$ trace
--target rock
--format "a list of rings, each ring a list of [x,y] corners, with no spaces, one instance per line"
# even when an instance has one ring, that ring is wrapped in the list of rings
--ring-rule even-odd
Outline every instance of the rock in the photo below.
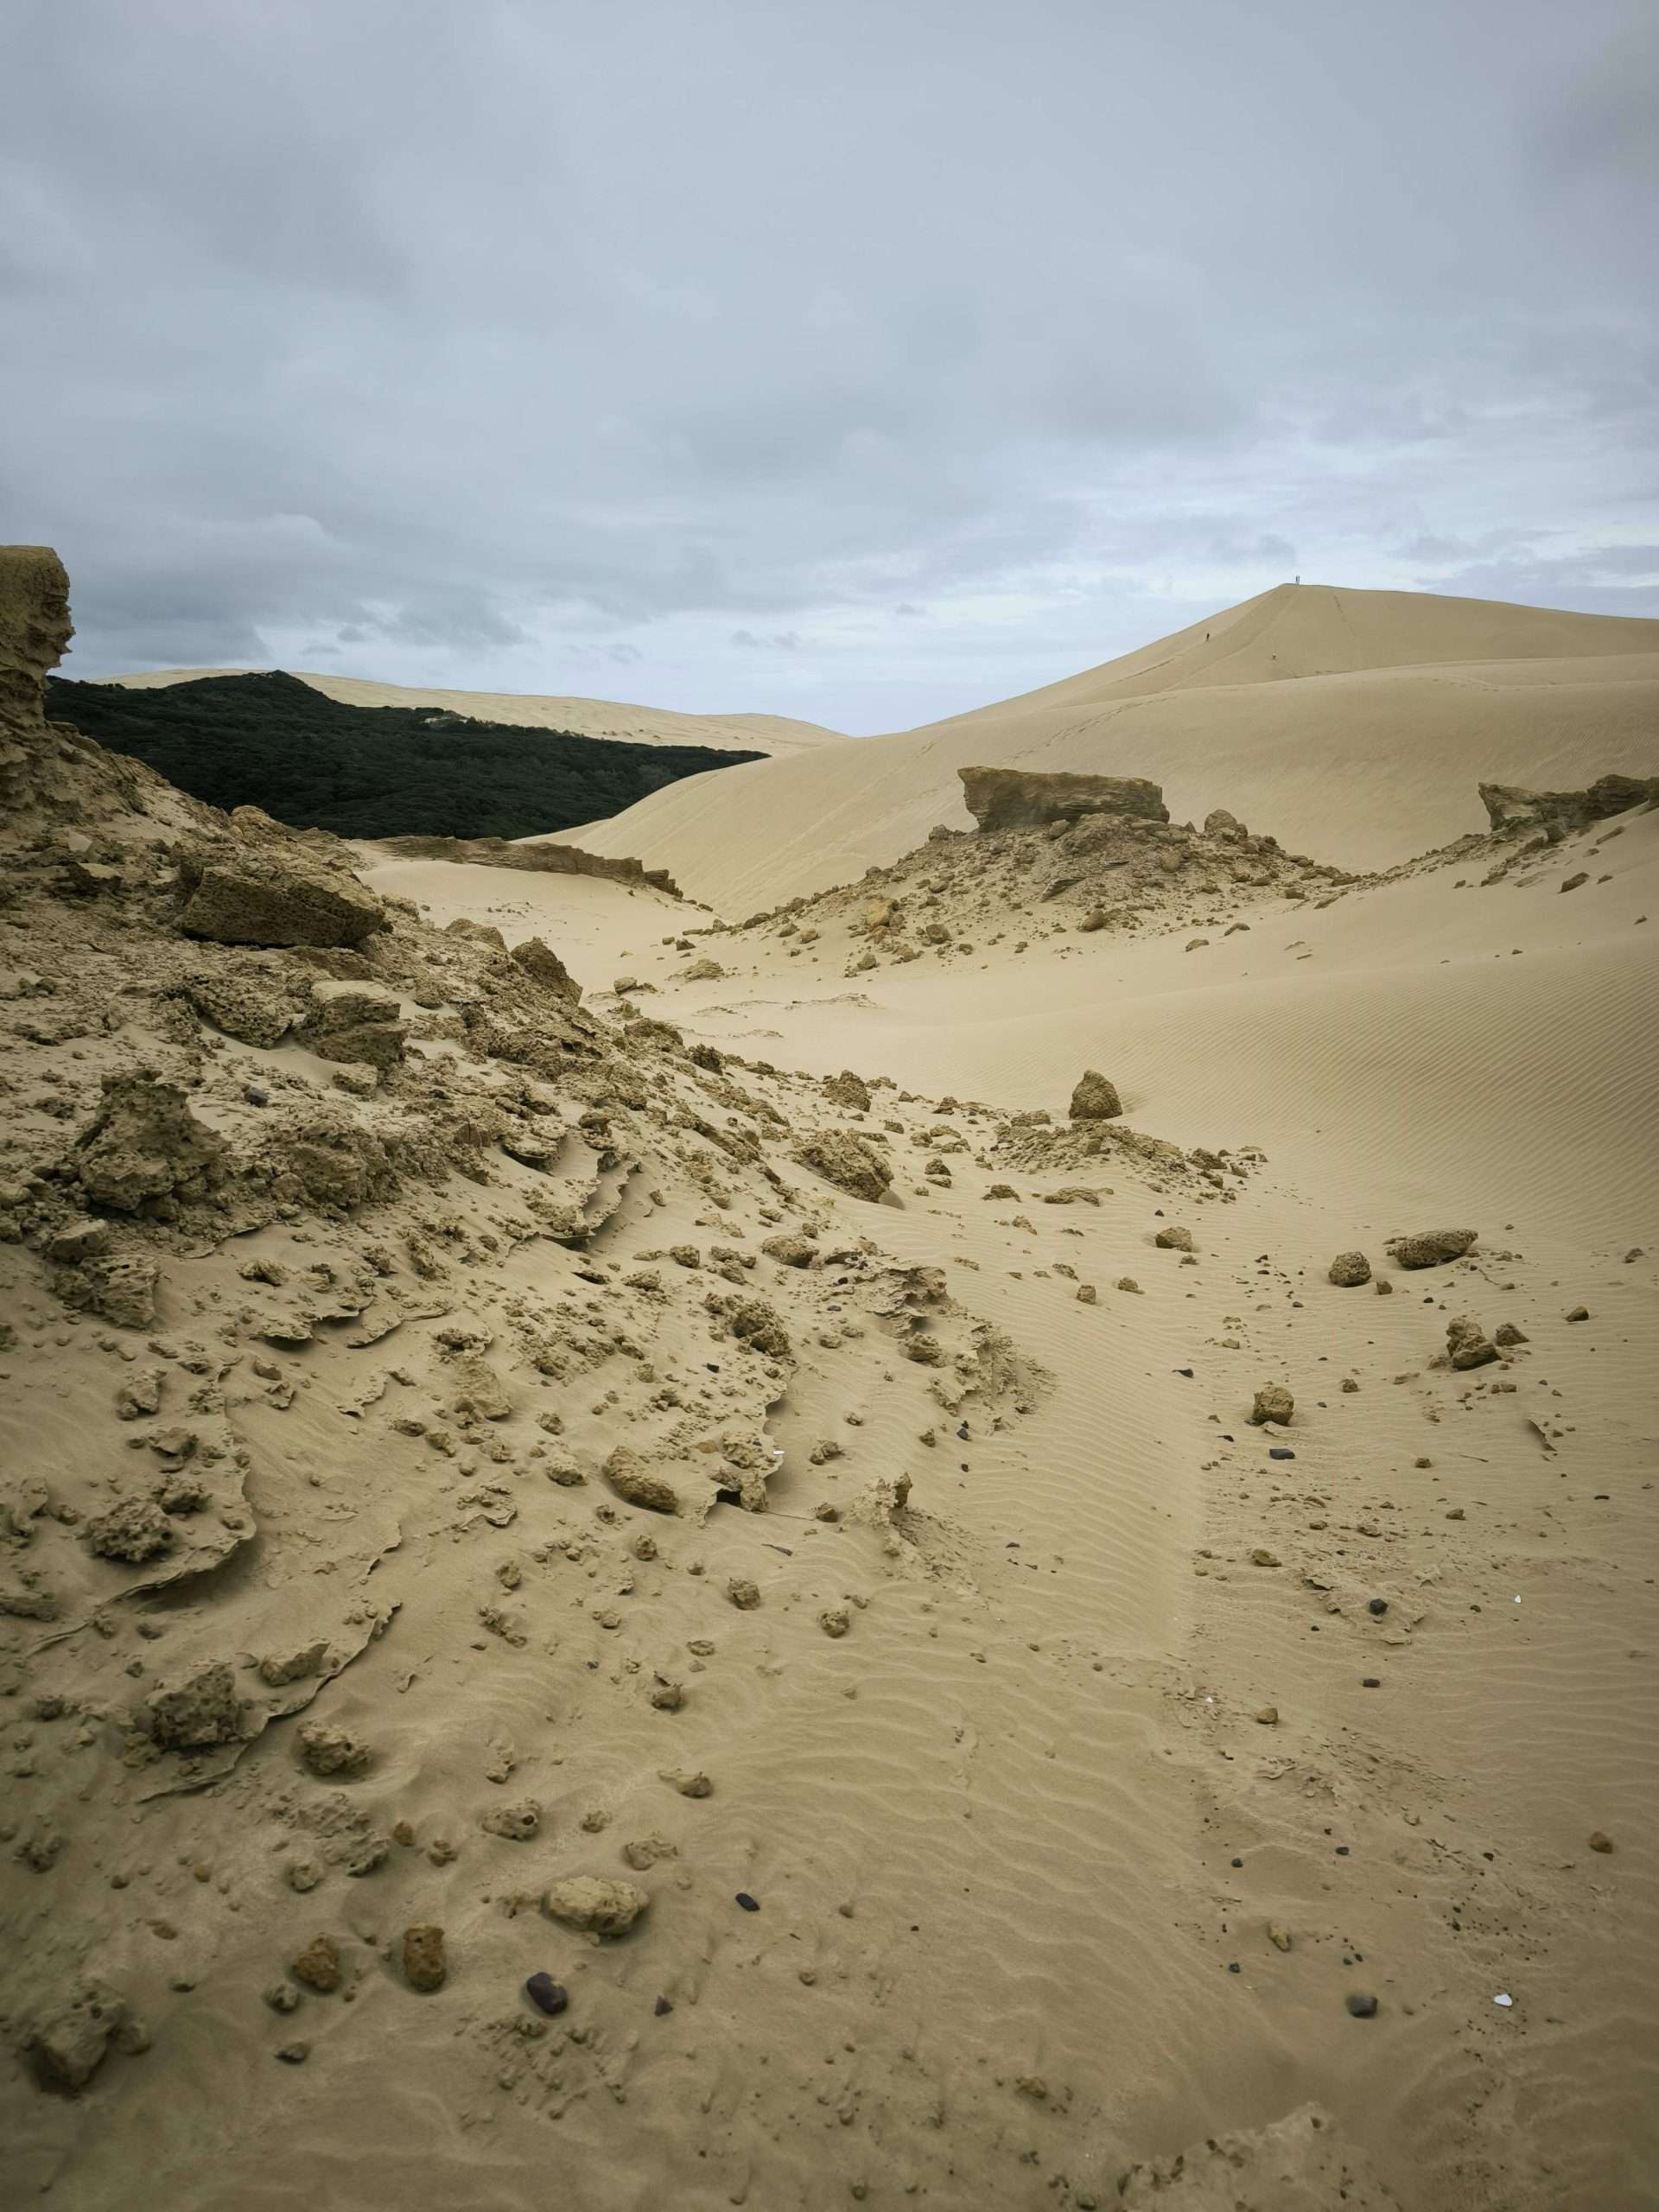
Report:
[[[1268,1726],[1277,1726],[1280,1718],[1278,1707],[1269,1705],[1258,1709],[1255,1713],[1254,1719],[1259,1725]]]
[[[578,1875],[552,1884],[543,1897],[542,1909],[546,1916],[568,1926],[603,1936],[619,1936],[626,1933],[650,1904],[647,1894],[632,1883],[604,1877]]]
[[[493,1808],[483,1816],[480,1824],[482,1830],[503,1839],[520,1842],[531,1840],[538,1834],[541,1824],[543,1808],[539,1800],[527,1799]]]
[[[872,1098],[868,1087],[855,1071],[844,1069],[839,1075],[824,1079],[822,1087],[826,1098],[849,1110],[868,1112],[871,1109]]]
[[[307,945],[355,947],[388,925],[385,905],[344,869],[327,873],[296,858],[290,845],[281,851],[200,848],[181,856],[180,883],[186,895],[179,925],[188,935],[222,944],[277,947]]]
[[[727,972],[719,962],[709,957],[702,957],[691,963],[681,972],[679,979],[683,982],[696,982],[723,979]]]
[[[847,1607],[831,1607],[821,1611],[817,1616],[818,1624],[826,1635],[836,1639],[844,1637],[849,1632],[851,1623],[850,1612]]]
[[[186,1751],[241,1740],[244,1701],[237,1694],[235,1675],[228,1663],[219,1662],[205,1668],[179,1688],[153,1694],[144,1707],[149,1734],[161,1749]]]
[[[1226,809],[1214,809],[1205,817],[1203,827],[1205,836],[1232,841],[1243,840],[1248,834],[1245,826]]]
[[[163,1376],[159,1368],[136,1371],[130,1380],[117,1390],[116,1410],[118,1420],[131,1421],[152,1415],[159,1410]]]
[[[818,1248],[808,1238],[797,1235],[781,1235],[766,1240],[761,1248],[763,1252],[783,1265],[798,1268],[810,1268],[817,1256]]]
[[[1072,1092],[1068,1109],[1069,1116],[1072,1121],[1110,1119],[1121,1116],[1123,1110],[1119,1095],[1112,1083],[1097,1071],[1089,1070],[1080,1077]]]
[[[447,1977],[443,1929],[438,1924],[423,1923],[408,1927],[403,1938],[402,1955],[404,1976],[412,1988],[422,1993],[431,1993],[442,1987]]]
[[[510,957],[532,979],[555,995],[573,1003],[580,1000],[581,988],[560,958],[541,938],[531,937],[513,948]]]
[[[787,1362],[793,1357],[791,1341],[780,1317],[765,1300],[753,1300],[711,1301],[711,1308],[719,1312],[734,1337],[764,1357]]]
[[[366,1745],[346,1731],[319,1721],[302,1726],[296,1733],[302,1761],[312,1773],[320,1777],[355,1777],[365,1771],[372,1756]]]
[[[1379,1277],[1375,1280],[1374,1289],[1376,1294],[1393,1295],[1394,1286],[1391,1281],[1384,1277]]]
[[[1251,1563],[1261,1567],[1277,1567],[1282,1564],[1281,1559],[1268,1548],[1258,1547],[1252,1549],[1249,1555]]]
[[[1249,1418],[1254,1425],[1262,1425],[1270,1422],[1281,1425],[1288,1424],[1294,1417],[1294,1401],[1291,1391],[1285,1385],[1270,1383],[1258,1388],[1255,1394],[1253,1409]]]
[[[41,2087],[57,2094],[77,2096],[92,2077],[129,2018],[124,2001],[109,1986],[96,1980],[83,1984],[67,2002],[39,2020],[26,2041],[25,2053]]]
[[[1002,768],[964,767],[958,770],[965,804],[982,832],[1037,827],[1102,814],[1160,822],[1170,819],[1159,786],[1147,779],[1062,773],[1038,773]]]
[[[617,1446],[606,1460],[603,1471],[617,1495],[630,1503],[654,1512],[672,1515],[680,1512],[679,1495],[666,1479],[651,1471],[639,1455],[627,1446]]]
[[[729,1601],[739,1610],[755,1610],[760,1605],[760,1592],[757,1583],[752,1580],[742,1578],[733,1578],[727,1582],[727,1592]]]
[[[1075,1295],[1077,1302],[1091,1305],[1097,1303],[1097,1293],[1095,1286],[1086,1283],[1078,1284]]]
[[[1330,1263],[1327,1278],[1334,1286],[1345,1287],[1361,1286],[1371,1279],[1371,1268],[1367,1255],[1359,1250],[1338,1254]]]
[[[48,1236],[42,1248],[46,1258],[62,1265],[77,1265],[105,1256],[110,1250],[111,1240],[110,1229],[105,1223],[87,1220],[74,1223]]]
[[[1291,1931],[1280,1922],[1268,1922],[1266,1931],[1269,1941],[1277,1950],[1287,1953],[1292,1948],[1293,1940]]]
[[[654,1709],[669,1712],[682,1710],[685,1703],[685,1694],[683,1684],[674,1679],[656,1675],[647,1694],[648,1702]]]
[[[228,976],[210,976],[193,979],[186,987],[186,995],[195,1013],[225,1034],[260,1049],[270,1049],[280,1044],[296,1018],[296,1004],[285,992],[267,983],[262,988],[262,979]]]
[[[1589,879],[1587,872],[1579,871],[1563,880],[1559,887],[1560,893],[1569,893],[1583,886]]]
[[[1471,1317],[1465,1316],[1452,1319],[1447,1325],[1446,1334],[1449,1362],[1455,1370],[1466,1370],[1497,1360],[1500,1357],[1497,1347],[1486,1340],[1481,1325]]]
[[[564,2012],[569,2005],[569,1992],[544,1972],[538,1972],[528,1977],[524,1985],[526,1993],[540,2012],[550,2017],[556,2017]]]
[[[320,1993],[331,1993],[338,1988],[343,1976],[339,1947],[332,1936],[325,1933],[317,1935],[290,1963],[289,1971],[296,1980]]]
[[[847,1131],[825,1131],[810,1135],[796,1147],[792,1156],[798,1162],[852,1196],[872,1203],[880,1201],[893,1180],[893,1172],[884,1157],[868,1141]]]
[[[1529,1338],[1517,1325],[1506,1321],[1499,1325],[1494,1334],[1493,1341],[1498,1345],[1507,1348],[1529,1342]]]
[[[127,1564],[141,1564],[169,1550],[175,1540],[175,1529],[163,1511],[153,1499],[130,1497],[86,1522],[85,1532],[90,1549],[97,1555]]]
[[[92,1203],[121,1212],[136,1213],[149,1203],[188,1190],[193,1195],[204,1192],[220,1173],[227,1154],[223,1141],[191,1113],[181,1090],[143,1071],[104,1077],[100,1106],[92,1126],[78,1139],[68,1160],[70,1169]]]
[[[1345,1999],[1346,2008],[1351,2015],[1357,2018],[1368,2018],[1375,2016],[1378,2009],[1378,2001],[1374,1995],[1356,1993],[1349,1995]]]
[[[705,1799],[713,1794],[714,1786],[709,1776],[700,1770],[662,1770],[659,1777],[683,1796],[695,1799]]]
[[[1400,1267],[1414,1270],[1451,1262],[1466,1255],[1478,1241],[1478,1231],[1471,1230],[1438,1230],[1397,1236],[1389,1240],[1388,1249]]]
[[[1565,1319],[1569,1323],[1576,1323],[1586,1320],[1590,1318],[1589,1310],[1581,1305],[1567,1313]]]
[[[1140,1287],[1135,1280],[1132,1277],[1126,1275],[1116,1279],[1115,1287],[1121,1292],[1140,1294]]]
[[[296,2039],[279,2046],[275,2055],[279,2062],[291,2065],[302,2064],[308,2059],[311,2047],[308,2040]]]
[[[270,2009],[282,2016],[291,2015],[303,2001],[302,1991],[286,1979],[279,1978],[267,1986],[262,1993],[263,2000]]]
[[[1191,1253],[1196,1249],[1191,1230],[1182,1226],[1169,1226],[1159,1230],[1155,1234],[1154,1243],[1158,1248]]]
[[[1604,1832],[1598,1830],[1591,1833],[1587,1840],[1590,1850],[1600,1854],[1611,1854],[1614,1849],[1613,1842]]]
[[[1610,772],[1581,791],[1549,792],[1486,783],[1479,784],[1478,793],[1495,835],[1542,830],[1554,842],[1577,830],[1659,797],[1659,779],[1642,779]]]

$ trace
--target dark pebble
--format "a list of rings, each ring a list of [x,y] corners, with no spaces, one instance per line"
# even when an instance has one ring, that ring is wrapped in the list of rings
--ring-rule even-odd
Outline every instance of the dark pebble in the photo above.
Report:
[[[1294,1450],[1288,1447],[1278,1446],[1269,1448],[1269,1458],[1274,1460],[1282,1461],[1294,1460],[1296,1455]]]
[[[759,1903],[753,1897],[746,1892],[738,1892],[735,1897],[735,1902],[743,1910],[749,1912],[758,1912],[760,1909]]]
[[[539,1972],[528,1978],[524,1986],[526,1993],[540,2011],[550,2017],[563,2013],[569,2005],[569,1993],[565,1987],[555,1982],[548,1973]]]
[[[1183,1368],[1173,1371],[1187,1379],[1192,1379],[1195,1371],[1189,1368]]]
[[[655,2001],[654,2011],[655,2016],[659,2018],[671,2013],[674,2009],[672,2003],[665,1997],[660,1995]]]
[[[282,2063],[292,2065],[296,2065],[305,2063],[309,2055],[310,2046],[307,2041],[295,2041],[280,2047],[276,2055]]]
[[[257,1107],[262,1107],[269,1103],[269,1094],[262,1088],[253,1085],[245,1086],[244,1096],[247,1103]]]
[[[1368,1601],[1368,1611],[1374,1617],[1380,1618],[1389,1611],[1389,1602],[1377,1597]]]
[[[1374,1996],[1363,1993],[1351,1993],[1346,1999],[1346,2006],[1350,2014],[1357,2018],[1368,2018],[1375,2016],[1378,2009],[1378,2001]]]
[[[1237,1962],[1230,1962],[1227,1969],[1230,1974],[1239,1974],[1242,1971],[1241,1965]]]
[[[1230,1863],[1233,1868],[1237,1869],[1242,1868],[1244,1863],[1241,1858],[1234,1857]]]
[[[1381,1687],[1380,1678],[1367,1677],[1362,1679],[1362,1687],[1371,1688]]]
[[[1350,1855],[1350,1847],[1344,1846],[1335,1847],[1335,1855]]]

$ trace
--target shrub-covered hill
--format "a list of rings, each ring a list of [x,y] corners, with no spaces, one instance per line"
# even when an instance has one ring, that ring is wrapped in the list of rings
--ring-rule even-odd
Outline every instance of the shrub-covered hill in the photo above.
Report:
[[[479,721],[435,709],[352,707],[333,700],[296,677],[279,671],[204,678],[148,689],[57,679],[48,684],[48,712],[112,749],[140,759],[191,795],[227,810],[249,804],[295,827],[321,827],[343,836],[371,838],[413,833],[511,838],[561,830],[617,813],[678,779],[765,756],[702,747],[639,744]]]

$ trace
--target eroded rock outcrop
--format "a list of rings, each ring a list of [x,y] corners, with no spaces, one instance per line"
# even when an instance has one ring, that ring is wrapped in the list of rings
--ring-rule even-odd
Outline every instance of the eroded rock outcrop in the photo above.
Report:
[[[1495,835],[1541,833],[1553,842],[1567,835],[1640,804],[1659,801],[1659,778],[1639,778],[1609,772],[1580,791],[1541,791],[1491,783],[1479,784],[1478,793]]]
[[[179,924],[187,935],[221,944],[276,947],[310,946],[355,948],[387,925],[384,903],[347,873],[327,874],[301,859],[296,853],[239,843],[235,847],[194,849],[180,856],[180,883],[185,897]]]
[[[1170,820],[1160,786],[1146,779],[1068,773],[1039,773],[1004,768],[963,767],[957,772],[963,786],[964,802],[982,832],[1039,827],[1055,822],[1071,822],[1090,815],[1116,815],[1161,823]]]

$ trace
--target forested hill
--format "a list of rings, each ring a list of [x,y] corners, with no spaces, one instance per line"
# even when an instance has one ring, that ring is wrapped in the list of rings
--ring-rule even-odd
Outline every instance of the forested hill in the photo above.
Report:
[[[140,758],[188,793],[226,810],[251,804],[295,828],[317,826],[352,838],[418,834],[511,838],[556,830],[612,815],[682,778],[765,757],[759,753],[621,741],[472,720],[436,709],[346,706],[285,672],[207,677],[149,689],[56,678],[48,683],[47,711],[111,749]]]

